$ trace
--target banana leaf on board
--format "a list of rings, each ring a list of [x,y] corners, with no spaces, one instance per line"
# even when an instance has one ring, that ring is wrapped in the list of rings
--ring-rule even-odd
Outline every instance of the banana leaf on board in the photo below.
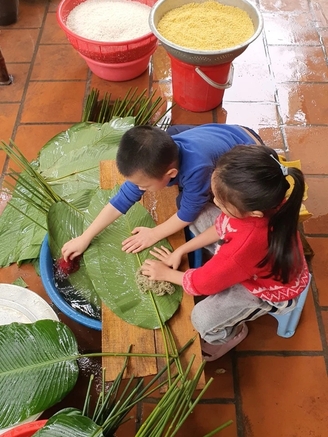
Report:
[[[84,287],[84,283],[88,284],[90,279],[97,294],[101,299],[118,317],[131,324],[148,329],[156,329],[160,327],[160,320],[164,322],[170,319],[178,308],[181,301],[183,292],[181,286],[175,286],[175,292],[171,295],[157,296],[150,291],[145,294],[141,293],[137,285],[135,276],[136,272],[147,258],[152,258],[149,248],[137,254],[128,254],[122,251],[121,246],[122,241],[131,235],[131,231],[137,226],[155,227],[155,223],[149,213],[141,204],[137,203],[127,213],[119,218],[94,239],[89,247],[83,254],[82,268],[71,275],[70,280],[75,287]],[[81,234],[81,225],[85,230],[108,201],[117,192],[118,187],[112,190],[96,190],[92,198],[87,211],[83,214],[74,211],[71,206],[63,202],[59,202],[51,207],[48,219],[49,240],[52,257],[56,260],[60,255],[60,249],[66,241]],[[167,240],[162,240],[156,244],[171,248]]]

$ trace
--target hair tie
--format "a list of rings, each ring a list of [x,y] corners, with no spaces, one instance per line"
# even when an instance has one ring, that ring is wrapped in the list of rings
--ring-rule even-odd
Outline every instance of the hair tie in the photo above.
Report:
[[[284,176],[287,176],[288,174],[288,167],[287,167],[282,164],[271,154],[270,153],[270,157],[274,159],[278,164],[280,167],[281,171]]]

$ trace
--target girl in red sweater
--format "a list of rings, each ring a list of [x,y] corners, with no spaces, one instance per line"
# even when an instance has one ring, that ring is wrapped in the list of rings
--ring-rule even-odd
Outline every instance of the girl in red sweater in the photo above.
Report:
[[[192,323],[201,336],[204,358],[209,361],[219,358],[239,343],[246,337],[248,330],[245,322],[253,320],[269,312],[285,313],[293,309],[301,292],[305,289],[309,280],[309,274],[298,230],[298,218],[304,192],[304,177],[301,171],[296,168],[282,166],[275,151],[265,146],[237,146],[220,157],[212,177],[211,184],[215,203],[219,209],[215,224],[171,253],[163,247],[154,249],[151,253],[158,260],[146,260],[142,268],[143,274],[154,280],[163,280],[182,285],[187,293],[197,296],[208,296],[195,305],[191,317]],[[183,272],[178,270],[182,256],[215,242],[218,244],[215,255],[201,267]],[[286,176],[292,177],[293,185],[291,193],[286,194],[290,187]]]

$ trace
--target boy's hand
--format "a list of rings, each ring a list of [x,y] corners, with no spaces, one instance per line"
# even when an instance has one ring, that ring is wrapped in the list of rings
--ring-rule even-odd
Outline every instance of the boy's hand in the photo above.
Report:
[[[86,250],[89,245],[89,241],[87,241],[82,237],[84,236],[79,236],[79,237],[72,239],[64,244],[61,250],[61,252],[65,261],[70,260],[68,259],[72,260],[83,253]]]
[[[150,251],[150,255],[151,254],[166,265],[173,268],[173,269],[177,269],[181,263],[181,259],[182,257],[177,250],[173,252],[169,252],[171,251],[162,245],[161,248],[155,247]]]
[[[122,242],[122,250],[128,253],[137,253],[151,246],[157,242],[156,238],[154,237],[153,230],[155,228],[141,227],[136,227],[132,232],[133,235]]]

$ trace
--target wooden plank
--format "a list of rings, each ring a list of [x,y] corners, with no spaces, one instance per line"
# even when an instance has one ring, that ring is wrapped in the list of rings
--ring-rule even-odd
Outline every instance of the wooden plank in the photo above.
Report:
[[[103,304],[102,309],[102,351],[115,352],[126,352],[130,344],[133,346],[132,351],[138,353],[154,353],[155,345],[154,331],[144,329],[128,324],[117,316],[107,307]],[[100,162],[100,185],[102,189],[111,189],[117,184],[121,184],[124,180],[117,169],[115,161],[110,160]],[[133,375],[138,376],[147,376],[157,373],[157,364],[155,358],[131,358],[129,361],[126,377]],[[113,380],[121,370],[124,361],[124,357],[109,358],[103,357],[102,364],[106,371],[106,379],[109,381]]]
[[[181,362],[184,369],[186,368],[192,356],[195,356],[193,365],[190,372],[190,377],[194,376],[201,363],[202,359],[200,344],[197,331],[193,327],[190,320],[191,312],[194,306],[194,297],[183,292],[183,298],[178,310],[169,321],[168,325],[173,335],[177,349],[181,348],[192,338],[196,336],[196,340],[184,353],[181,357]],[[151,192],[146,192],[143,197],[144,205],[152,215],[155,222],[160,225],[176,212],[176,206],[175,202],[178,194],[178,186],[171,186],[155,193]],[[173,249],[175,249],[183,244],[185,241],[184,231],[182,230],[172,235],[168,239]],[[156,352],[161,354],[165,352],[161,330],[155,330],[156,346]],[[188,258],[185,256],[180,267],[183,271],[189,269]],[[204,387],[205,383],[204,374],[199,383],[198,389]],[[158,365],[160,369],[166,362],[158,358]]]
[[[100,187],[103,189],[111,189],[117,184],[122,184],[125,180],[123,176],[121,175],[117,169],[116,162],[113,160],[109,160],[105,161],[101,161],[100,164]]]
[[[164,353],[163,337],[160,329],[151,331],[128,324],[119,318],[103,304],[102,313],[102,351],[121,352],[127,350],[128,346],[132,343],[134,352],[151,353]],[[191,324],[190,316],[194,303],[193,297],[184,293],[182,302],[178,310],[168,323],[176,343],[178,349],[185,345],[190,339],[196,336],[196,340],[180,358],[184,369],[191,357],[196,356],[191,372],[192,377],[201,363],[202,358],[200,344],[197,333]],[[177,187],[171,187],[157,192],[146,192],[143,197],[142,202],[150,213],[157,224],[162,223],[176,212],[175,200],[177,195]],[[165,360],[150,358],[131,358],[126,374],[126,378],[132,375],[139,376],[146,376],[156,374],[165,364]],[[112,188],[117,184],[121,184],[124,180],[117,170],[115,161],[101,161],[100,166],[100,186],[104,189]],[[121,369],[124,358],[117,358],[113,359],[103,357],[103,365],[106,369],[106,379],[109,381],[114,379]],[[181,231],[167,238],[174,250],[185,241],[184,232]],[[205,377],[203,374],[197,388],[202,388],[205,384]],[[181,266],[183,270],[188,268],[188,261],[186,256]]]

